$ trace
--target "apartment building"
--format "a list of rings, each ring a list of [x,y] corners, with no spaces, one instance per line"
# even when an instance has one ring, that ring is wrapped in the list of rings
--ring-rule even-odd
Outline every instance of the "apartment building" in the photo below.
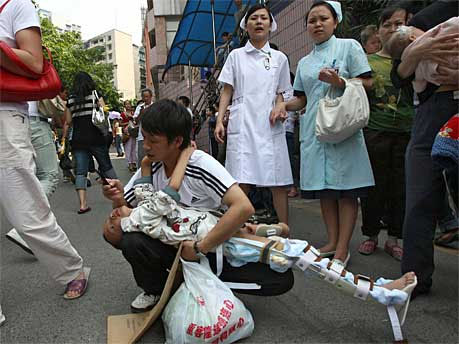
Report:
[[[123,99],[131,99],[136,98],[135,58],[134,48],[131,35],[114,29],[92,38],[85,42],[85,48],[103,47],[105,54],[105,62],[114,64],[114,84]]]
[[[146,14],[144,24],[144,32],[143,43],[145,48],[146,62],[147,77],[147,85],[153,88],[156,99],[168,97],[173,99],[180,95],[187,95],[186,84],[187,75],[186,69],[182,66],[173,67],[168,72],[165,82],[161,81],[164,70],[164,66],[167,60],[167,56],[174,39],[186,4],[186,0],[148,0]],[[148,79],[151,75],[151,81]],[[179,94],[178,90],[182,91]]]
[[[76,32],[80,34],[81,35],[82,30],[81,25],[76,24],[71,22],[69,19],[63,18],[59,16],[53,15],[52,11],[51,11],[44,9],[38,9],[38,13],[41,18],[46,18],[52,22],[56,27],[58,32],[60,33],[69,32]]]
[[[137,99],[141,99],[141,90],[147,88],[146,79],[146,69],[145,52],[145,48],[142,46],[140,47],[134,44],[133,47],[134,72],[135,82],[135,91]]]

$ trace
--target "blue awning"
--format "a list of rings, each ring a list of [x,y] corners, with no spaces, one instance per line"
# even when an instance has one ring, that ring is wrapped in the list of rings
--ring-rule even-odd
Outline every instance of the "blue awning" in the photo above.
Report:
[[[173,66],[180,65],[188,65],[190,60],[191,65],[197,67],[209,67],[214,65],[213,40],[211,0],[188,0],[186,5],[175,37],[169,52],[164,73]],[[221,37],[222,32],[233,33],[235,28],[234,14],[237,10],[233,0],[214,0],[215,24],[215,30],[217,46],[223,44]],[[243,0],[243,4],[255,4],[258,0]]]

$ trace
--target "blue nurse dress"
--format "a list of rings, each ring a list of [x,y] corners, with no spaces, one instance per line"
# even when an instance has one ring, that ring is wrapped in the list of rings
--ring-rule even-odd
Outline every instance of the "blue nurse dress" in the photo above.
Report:
[[[299,61],[294,86],[295,91],[304,92],[307,100],[306,112],[300,119],[300,139],[301,151],[300,186],[302,190],[312,191],[325,189],[346,190],[370,186],[374,185],[374,179],[364,139],[362,130],[345,140],[336,144],[320,142],[315,135],[315,123],[319,100],[324,97],[330,84],[318,80],[319,73],[322,68],[331,67],[338,68],[340,77],[353,78],[371,71],[366,55],[358,42],[352,39],[338,39],[333,35],[328,41],[315,46],[312,52]]]

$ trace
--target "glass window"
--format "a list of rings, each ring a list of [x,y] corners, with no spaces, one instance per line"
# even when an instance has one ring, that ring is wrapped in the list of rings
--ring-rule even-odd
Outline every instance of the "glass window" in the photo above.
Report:
[[[107,45],[107,50],[111,50],[112,49],[112,45],[110,44]]]
[[[108,60],[112,60],[112,53],[111,53],[109,54],[108,55]]]
[[[107,39],[109,41],[111,41],[111,35],[109,35]]]

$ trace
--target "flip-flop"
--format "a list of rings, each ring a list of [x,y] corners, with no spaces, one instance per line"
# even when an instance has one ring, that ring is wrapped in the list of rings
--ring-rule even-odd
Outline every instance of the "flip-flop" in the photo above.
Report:
[[[87,207],[86,209],[82,209],[80,208],[77,213],[79,214],[83,214],[88,212],[91,211],[91,207]]]
[[[80,279],[76,279],[68,283],[64,293],[63,298],[69,300],[76,299],[84,295],[88,285],[89,277],[91,269],[92,268],[86,267],[84,267],[83,270],[84,274],[84,278]],[[66,294],[70,291],[77,291],[78,293],[76,296],[70,297]]]

